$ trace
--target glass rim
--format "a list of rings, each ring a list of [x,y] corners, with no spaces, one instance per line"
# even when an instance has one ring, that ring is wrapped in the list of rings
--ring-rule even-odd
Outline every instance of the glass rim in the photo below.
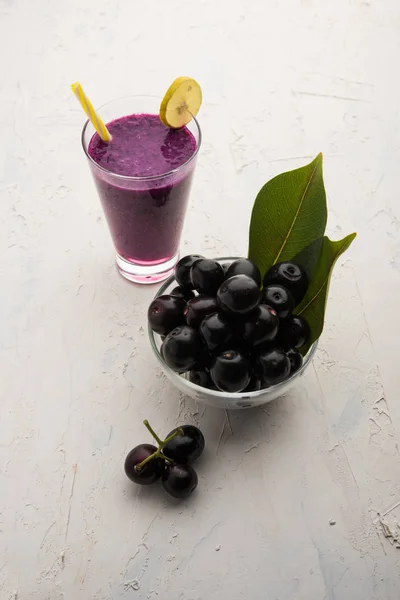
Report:
[[[150,181],[159,180],[170,176],[180,172],[185,167],[196,157],[200,148],[202,140],[202,135],[200,126],[198,121],[192,114],[192,119],[195,123],[198,133],[198,139],[195,150],[188,160],[178,167],[167,172],[158,175],[142,176],[129,176],[116,173],[101,166],[91,157],[85,145],[84,137],[88,126],[90,122],[90,118],[86,120],[83,126],[81,134],[81,141],[84,152],[90,163],[103,172],[119,179],[126,181]],[[120,97],[106,103],[95,109],[98,112],[116,102],[131,99],[146,99],[159,100],[157,96],[149,95],[129,95],[127,96]]]
[[[183,377],[178,373],[172,370],[164,361],[156,343],[156,334],[148,324],[148,333],[151,346],[156,356],[162,367],[168,370],[172,378],[184,382],[184,385],[196,392],[206,393],[217,398],[223,398],[229,396],[229,399],[235,400],[254,399],[278,390],[299,377],[311,363],[317,349],[318,343],[318,339],[313,343],[304,358],[303,363],[299,370],[294,373],[291,377],[279,383],[266,388],[250,392],[240,392],[230,393],[218,390],[214,390],[200,386]],[[173,274],[160,287],[154,297],[154,299],[162,295],[173,282],[175,278]],[[239,257],[223,257],[214,259],[219,262],[236,260]]]

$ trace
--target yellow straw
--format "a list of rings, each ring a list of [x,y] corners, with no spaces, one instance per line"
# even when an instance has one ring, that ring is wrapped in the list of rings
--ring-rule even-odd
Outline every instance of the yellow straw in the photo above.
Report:
[[[102,140],[106,142],[110,142],[112,138],[104,123],[100,117],[95,111],[92,104],[89,99],[85,94],[79,82],[75,82],[70,86],[73,92],[79,101],[83,109]]]

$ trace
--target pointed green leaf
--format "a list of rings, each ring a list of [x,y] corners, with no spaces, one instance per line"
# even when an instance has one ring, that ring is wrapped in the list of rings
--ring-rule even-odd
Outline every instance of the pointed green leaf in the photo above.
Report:
[[[340,241],[331,241],[328,237],[324,236],[321,250],[317,266],[312,280],[308,288],[307,293],[295,312],[305,318],[309,325],[311,330],[311,337],[308,343],[300,349],[304,356],[314,341],[319,338],[323,329],[326,303],[327,299],[330,278],[335,264],[340,255],[347,250],[356,236],[356,233],[352,233]]]
[[[322,170],[322,154],[319,154],[309,165],[277,176],[265,184],[259,193],[255,201],[252,213],[249,236],[249,258],[255,261],[263,275],[274,263],[291,259],[317,238],[321,238],[325,230],[327,217],[326,198]]]

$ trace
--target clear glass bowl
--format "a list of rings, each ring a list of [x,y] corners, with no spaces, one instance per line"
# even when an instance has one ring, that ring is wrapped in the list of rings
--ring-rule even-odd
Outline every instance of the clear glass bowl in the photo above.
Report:
[[[160,336],[149,327],[148,330],[150,342],[153,350],[167,378],[182,392],[195,400],[217,408],[230,409],[242,409],[260,406],[286,394],[303,375],[308,367],[311,363],[317,347],[317,340],[311,347],[304,359],[302,367],[292,376],[283,382],[273,386],[258,391],[250,392],[230,393],[204,388],[193,383],[186,378],[186,374],[180,374],[170,369],[161,356],[160,349],[162,342]],[[156,294],[155,298],[164,294],[168,294],[177,284],[175,278],[172,276],[164,282]],[[216,259],[223,264],[232,262],[237,257],[224,257]]]

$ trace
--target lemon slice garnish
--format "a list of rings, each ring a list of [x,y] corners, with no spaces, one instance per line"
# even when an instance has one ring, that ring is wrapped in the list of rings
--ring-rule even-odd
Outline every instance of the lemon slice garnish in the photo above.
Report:
[[[161,103],[159,116],[162,122],[167,126],[173,128],[179,128],[187,124],[199,111],[202,101],[202,93],[200,85],[194,79],[187,77],[178,77],[169,87]]]

